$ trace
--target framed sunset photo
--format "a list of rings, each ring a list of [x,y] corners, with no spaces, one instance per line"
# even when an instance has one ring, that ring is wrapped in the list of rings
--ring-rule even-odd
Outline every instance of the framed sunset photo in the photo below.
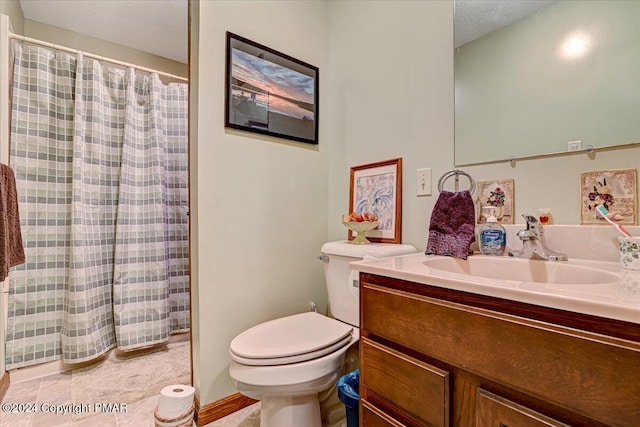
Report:
[[[318,144],[318,98],[319,84],[318,80],[319,68],[235,34],[226,32],[226,72],[225,127],[312,144]]]

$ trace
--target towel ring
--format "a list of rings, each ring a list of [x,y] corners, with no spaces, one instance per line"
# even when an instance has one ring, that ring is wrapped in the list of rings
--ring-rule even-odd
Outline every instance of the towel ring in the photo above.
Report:
[[[458,169],[454,169],[443,174],[440,178],[438,182],[438,191],[442,193],[444,182],[451,177],[455,177],[455,192],[459,192],[459,176],[462,175],[467,177],[469,181],[470,185],[469,191],[472,195],[475,191],[475,186],[476,188],[475,180],[466,172]]]

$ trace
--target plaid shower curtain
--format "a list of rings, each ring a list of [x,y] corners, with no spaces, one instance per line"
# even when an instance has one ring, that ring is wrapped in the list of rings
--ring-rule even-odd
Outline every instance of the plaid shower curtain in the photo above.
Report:
[[[106,66],[95,60],[18,42],[16,46],[13,86],[10,162],[16,173],[23,237],[27,262],[11,271],[9,289],[9,313],[6,352],[7,370],[62,358],[67,364],[94,359],[113,347],[128,350],[166,341],[172,333],[188,331],[189,325],[187,134],[187,85],[182,83],[163,84],[158,77]]]

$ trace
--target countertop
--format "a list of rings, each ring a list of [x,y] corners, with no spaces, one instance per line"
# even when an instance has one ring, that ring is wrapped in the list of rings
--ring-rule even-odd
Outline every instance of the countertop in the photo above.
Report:
[[[424,284],[527,303],[640,324],[640,271],[635,271],[622,269],[617,262],[609,262],[575,259],[568,261],[571,265],[582,266],[612,273],[618,278],[605,284],[555,284],[508,280],[499,280],[447,272],[427,267],[425,261],[442,257],[418,253],[400,256],[363,261],[352,262],[349,267],[353,270]]]

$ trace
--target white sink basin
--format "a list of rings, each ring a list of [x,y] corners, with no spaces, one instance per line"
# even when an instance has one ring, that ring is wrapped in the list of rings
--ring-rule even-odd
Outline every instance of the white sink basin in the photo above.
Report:
[[[471,256],[466,260],[455,258],[436,258],[424,260],[424,264],[436,275],[439,271],[448,274],[454,274],[479,277],[490,279],[553,284],[583,285],[612,283],[619,280],[618,276],[610,272],[583,266],[573,265],[569,262],[559,262],[523,259],[509,257]]]

